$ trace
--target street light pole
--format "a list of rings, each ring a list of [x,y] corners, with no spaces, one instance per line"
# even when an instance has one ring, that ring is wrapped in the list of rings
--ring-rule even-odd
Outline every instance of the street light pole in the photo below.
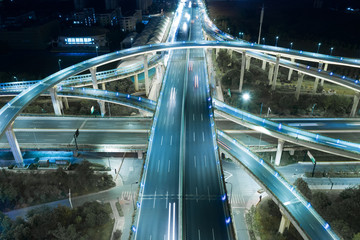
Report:
[[[262,42],[265,46],[265,37],[262,38]]]
[[[224,182],[231,185],[230,194],[230,199],[229,202],[231,206],[232,192],[233,186],[231,182]]]
[[[137,181],[133,183],[131,183],[131,189],[132,201],[134,210],[136,210],[134,202],[134,195],[132,191],[132,185],[134,184],[138,184],[138,181]]]
[[[96,46],[96,54],[98,57],[98,46]]]
[[[290,45],[290,49],[294,48],[293,47],[293,42],[291,42]]]
[[[318,43],[317,53],[319,53],[319,48],[320,50],[321,43]]]
[[[330,55],[332,55],[334,48],[335,47],[331,47],[330,50]]]
[[[61,61],[63,60],[59,59],[58,60],[59,71],[61,71]]]
[[[276,41],[275,45],[277,48],[279,36],[276,36]]]
[[[260,24],[259,28],[258,41],[257,43],[260,44],[261,33],[262,29],[263,20],[264,12],[264,4],[263,4],[260,17]]]

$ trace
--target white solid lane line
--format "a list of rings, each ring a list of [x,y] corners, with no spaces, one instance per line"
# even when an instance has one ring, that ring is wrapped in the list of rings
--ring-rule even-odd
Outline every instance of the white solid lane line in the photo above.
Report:
[[[169,211],[168,226],[168,240],[170,240],[171,230],[171,212],[172,208],[171,207],[171,203],[169,203]]]

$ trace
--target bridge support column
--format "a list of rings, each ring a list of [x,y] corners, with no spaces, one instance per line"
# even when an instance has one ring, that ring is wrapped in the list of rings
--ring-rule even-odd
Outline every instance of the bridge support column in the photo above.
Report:
[[[271,63],[269,63],[269,73],[268,75],[269,85],[272,85],[273,73],[274,75],[274,69],[275,65]]]
[[[296,100],[299,100],[300,93],[302,82],[303,82],[304,74],[300,73],[298,75],[298,80],[296,88],[295,97]]]
[[[89,69],[91,74],[93,88],[96,89],[98,89],[98,85],[96,75],[96,67],[93,67]]]
[[[350,117],[355,117],[356,115],[356,111],[359,103],[360,93],[356,93],[354,96],[354,98],[352,108],[351,110]]]
[[[285,229],[289,229],[290,225],[290,221],[282,212],[282,216],[278,232],[282,234],[283,234]]]
[[[233,51],[234,50],[228,49],[228,54],[229,54],[231,59],[232,59]]]
[[[215,48],[215,52],[216,58],[217,60],[219,53],[219,48]]]
[[[324,66],[324,71],[327,71],[328,69],[328,63],[325,63]],[[321,86],[325,85],[324,84],[324,79],[321,79]]]
[[[293,74],[293,69],[289,69],[288,78],[287,80],[290,81],[291,80],[292,72]],[[291,58],[291,62],[295,62],[295,59],[293,58]]]
[[[247,55],[246,58],[246,70],[249,71],[250,70],[251,58],[251,57]]]
[[[105,83],[102,83],[102,90],[106,90],[106,86]]]
[[[64,101],[65,109],[69,109],[69,105],[67,97],[62,97],[63,103]]]
[[[142,151],[138,151],[137,153],[138,157],[138,159],[142,159],[143,157],[143,152]]]
[[[62,115],[61,111],[61,107],[59,99],[56,93],[56,87],[53,87],[49,89],[52,102],[54,110],[55,115],[58,115],[56,116]]]
[[[94,89],[98,89],[98,84],[96,76],[96,67],[93,67],[89,69],[91,74],[92,80],[92,84]],[[100,107],[101,116],[103,117],[105,115],[106,111],[105,106],[105,102],[103,101],[98,101],[98,103]]]
[[[315,80],[312,94],[316,94],[319,82],[319,78],[315,78]],[[323,66],[323,62],[319,62],[318,69],[322,69]]]
[[[144,70],[145,84],[145,88],[146,96],[150,95],[149,94],[150,88],[150,84],[148,72],[148,56],[146,53],[144,56]]]
[[[266,68],[266,61],[264,59],[262,62],[262,70],[264,70],[265,72]]]
[[[22,167],[23,165],[23,159],[18,142],[16,138],[15,134],[13,130],[13,121],[6,130],[5,133],[13,155],[16,163],[19,167]]]
[[[139,74],[135,74],[134,77],[134,79],[135,91],[139,91],[138,75]]]
[[[283,148],[285,141],[279,139],[278,142],[277,150],[275,160],[275,166],[279,166],[281,161],[282,151],[283,153]]]
[[[276,58],[275,71],[272,83],[272,90],[275,90],[276,89],[276,85],[278,76],[279,67],[280,55],[277,55]]]
[[[244,77],[245,70],[246,58],[246,51],[242,51],[242,58],[241,65],[240,76],[239,91],[241,94],[243,85]]]

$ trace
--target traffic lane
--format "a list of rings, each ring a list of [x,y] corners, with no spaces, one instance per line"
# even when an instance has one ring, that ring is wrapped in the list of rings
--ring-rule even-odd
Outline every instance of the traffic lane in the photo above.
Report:
[[[140,207],[141,208],[146,208],[146,211],[142,211],[142,219],[144,220],[144,224],[140,225],[137,231],[137,239],[153,239],[151,240],[160,239],[168,239],[170,233],[171,240],[174,235],[174,239],[178,239],[178,228],[177,230],[178,222],[178,196],[166,198],[166,196],[159,195],[155,196],[145,196]],[[171,209],[169,204],[171,203]]]
[[[174,61],[170,62],[169,69],[166,76],[167,80],[162,91],[162,101],[159,110],[158,118],[155,128],[155,133],[149,158],[148,169],[146,170],[144,192],[141,201],[141,207],[139,215],[140,219],[138,223],[138,231],[136,235],[140,239],[152,237],[155,239],[162,239],[165,235],[163,231],[158,231],[158,229],[167,229],[162,224],[166,211],[160,213],[154,210],[156,205],[156,196],[179,196],[179,172],[180,130],[180,124],[182,103],[181,99],[183,90],[182,85],[186,66],[183,57],[186,51],[182,50],[180,51],[175,51],[171,57]],[[147,204],[146,196],[153,196],[153,205]],[[173,218],[178,219],[177,212],[173,212]],[[177,231],[177,224],[172,228]]]
[[[185,177],[186,201],[186,235],[192,239],[196,236],[200,239],[211,239],[214,237],[218,239],[224,239],[228,238],[223,204],[213,203],[212,198],[217,198],[219,203],[221,196],[216,165],[215,152],[212,142],[209,113],[207,106],[205,75],[201,66],[204,62],[200,61],[194,61],[194,67],[197,71],[194,73],[189,73],[190,79],[200,75],[199,80],[200,87],[194,84],[188,85],[188,94],[186,100],[187,111],[186,114],[186,140],[187,144],[186,151]],[[199,201],[204,199],[208,199],[208,202],[199,206]],[[210,153],[205,155],[203,159],[200,153]],[[209,227],[212,224],[220,227],[219,228]],[[216,209],[216,211],[209,212],[209,209]],[[193,198],[192,200],[187,198]]]
[[[179,163],[180,140],[181,110],[182,100],[181,102],[182,92],[181,81],[179,81],[185,73],[185,63],[181,62],[173,65],[169,73],[174,70],[183,69],[179,72],[176,72],[176,74],[171,76],[176,81],[170,82],[166,82],[166,88],[163,95],[155,131],[152,148],[149,159],[149,169],[147,172],[147,176],[146,180],[152,183],[148,184],[144,191],[145,194],[154,193],[159,188],[160,194],[164,194],[168,191],[178,193],[178,171],[172,172],[170,174],[171,165],[174,170],[178,169]],[[176,88],[179,92],[177,94],[172,90]],[[161,173],[158,175],[152,173],[159,172]]]

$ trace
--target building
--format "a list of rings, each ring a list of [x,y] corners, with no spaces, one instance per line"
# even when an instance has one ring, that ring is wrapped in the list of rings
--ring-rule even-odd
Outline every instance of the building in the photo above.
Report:
[[[78,49],[92,49],[96,47],[101,48],[107,48],[108,44],[106,37],[108,30],[101,28],[91,27],[93,28],[76,27],[70,28],[65,30],[61,32],[58,38],[57,44],[59,48],[72,48],[76,47]]]
[[[105,9],[107,10],[111,10],[115,9],[119,7],[119,0],[105,0]]]
[[[35,21],[37,19],[34,11],[28,11],[30,12],[25,12],[14,16],[10,16],[6,17],[0,26],[0,28],[22,27],[25,25]]]
[[[43,50],[50,47],[52,41],[57,35],[60,29],[60,25],[58,21],[54,20],[46,23],[33,25],[29,27],[16,28],[15,30],[11,29],[4,29],[0,31],[0,41],[7,46],[12,49],[16,49],[23,50],[23,49],[30,50]]]
[[[73,24],[78,25],[91,26],[95,24],[96,23],[96,19],[95,10],[92,8],[85,8],[81,11],[73,13],[73,20],[72,18]]]
[[[148,8],[151,4],[152,6],[152,0],[136,0],[136,5],[137,9],[139,9],[143,11],[147,11]]]
[[[125,17],[121,17],[120,20],[119,25],[120,23],[120,29],[123,31],[135,31],[136,29],[136,23],[141,22],[142,20],[142,11],[140,10],[136,10],[134,14],[131,16]]]
[[[115,26],[120,25],[120,20],[123,16],[122,15],[121,8],[117,8],[111,12],[105,13],[96,14],[96,20],[99,25],[103,27],[110,26]]]
[[[74,6],[75,10],[80,10],[84,8],[85,8],[87,1],[88,0],[74,0]]]

